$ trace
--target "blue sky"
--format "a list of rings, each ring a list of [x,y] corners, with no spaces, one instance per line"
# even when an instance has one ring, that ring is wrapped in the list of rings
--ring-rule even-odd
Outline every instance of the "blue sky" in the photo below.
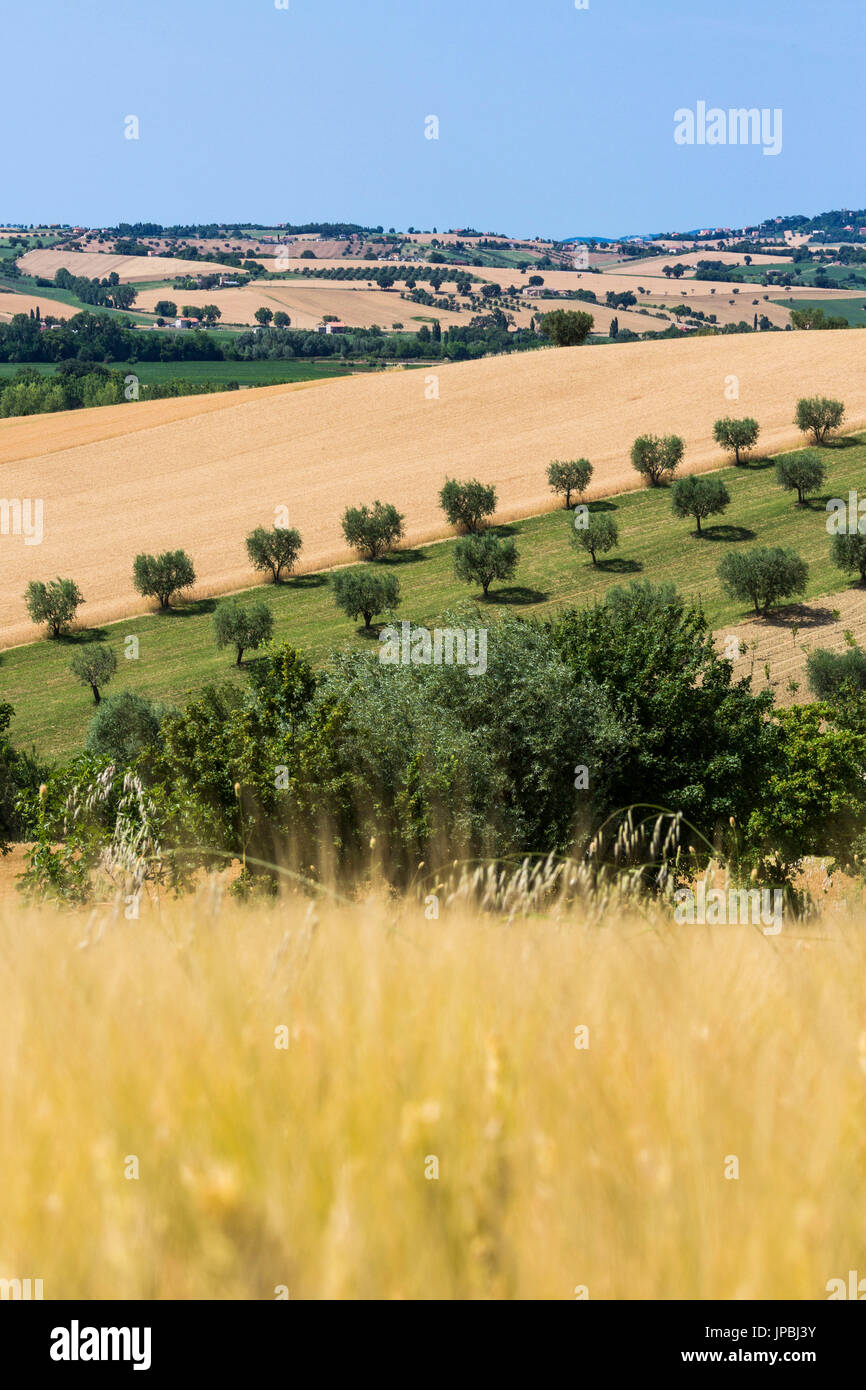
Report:
[[[289,9],[277,9],[275,0],[148,0],[138,7],[107,0],[43,0],[7,8],[3,21],[3,153],[0,168],[0,221],[104,224],[147,219],[161,222],[346,220],[397,228],[470,226],[522,235],[621,234],[753,222],[773,214],[864,206],[863,107],[866,6],[863,0],[692,0],[591,0],[584,11],[571,0],[289,0]],[[784,148],[775,158],[752,146],[678,146],[673,141],[674,112],[703,100],[710,106],[782,108]],[[124,138],[124,119],[138,116],[139,140]],[[425,118],[439,118],[439,140],[425,139]]]

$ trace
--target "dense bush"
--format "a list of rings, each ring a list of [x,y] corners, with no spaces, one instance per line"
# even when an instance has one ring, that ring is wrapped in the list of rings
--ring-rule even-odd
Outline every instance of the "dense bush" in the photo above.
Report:
[[[835,698],[847,688],[850,694],[861,695],[866,691],[866,652],[855,646],[841,653],[835,653],[825,649],[818,648],[809,653],[807,660],[807,675],[810,689],[819,699],[826,700]]]
[[[155,744],[158,735],[162,710],[160,706],[130,691],[123,691],[101,701],[88,730],[86,745],[88,752],[98,756],[107,756],[126,766],[134,763],[143,750]]]

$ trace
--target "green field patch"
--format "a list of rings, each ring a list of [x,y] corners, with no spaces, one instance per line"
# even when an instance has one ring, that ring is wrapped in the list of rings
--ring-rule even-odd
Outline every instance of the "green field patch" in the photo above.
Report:
[[[549,616],[563,607],[593,603],[611,587],[636,578],[672,582],[682,594],[701,600],[713,628],[735,627],[750,615],[745,606],[724,597],[715,570],[728,548],[752,544],[793,546],[811,566],[806,598],[847,588],[846,578],[831,564],[825,505],[827,497],[847,498],[848,490],[862,488],[866,479],[866,435],[821,451],[829,476],[821,495],[802,506],[776,485],[772,459],[762,457],[746,467],[719,470],[732,496],[728,511],[698,539],[691,523],[672,516],[670,488],[638,490],[595,502],[593,508],[610,512],[620,529],[619,547],[595,568],[569,544],[574,522],[564,508],[498,528],[516,540],[521,559],[515,578],[503,587],[493,584],[488,603],[453,575],[454,540],[399,552],[384,562],[400,579],[399,616],[430,626],[454,602],[476,597],[483,612]],[[165,615],[131,618],[96,633],[113,647],[119,668],[107,694],[126,689],[179,705],[210,681],[245,679],[213,641],[213,599],[207,599]],[[64,757],[82,747],[94,708],[90,694],[73,677],[68,666],[76,642],[94,637],[86,632],[63,642],[43,640],[0,654],[1,696],[17,709],[12,734],[18,746],[35,745],[41,753]],[[336,609],[326,574],[309,574],[277,587],[266,585],[246,592],[244,598],[263,598],[273,608],[275,640],[293,642],[319,663],[346,645],[375,650],[376,643]],[[125,637],[139,637],[139,659],[125,659]],[[226,538],[241,560],[245,537]],[[130,536],[130,570],[137,545]]]
[[[866,286],[864,291],[861,297],[846,299],[829,299],[825,298],[811,299],[799,298],[795,300],[789,299],[774,299],[772,302],[790,309],[821,308],[827,317],[845,317],[853,328],[866,326]]]

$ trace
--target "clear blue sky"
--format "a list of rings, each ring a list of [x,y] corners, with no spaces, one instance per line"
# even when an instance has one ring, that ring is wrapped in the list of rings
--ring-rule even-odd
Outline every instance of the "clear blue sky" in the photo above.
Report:
[[[864,206],[863,104],[866,3],[861,0],[593,0],[580,12],[571,0],[290,0],[286,11],[270,0],[36,0],[7,7],[3,19],[3,152],[0,167],[0,221],[102,224],[150,219],[168,224],[257,218],[265,222],[332,220],[421,228],[467,226],[527,235],[620,234],[752,222],[774,214]],[[679,147],[673,141],[674,111],[703,100],[710,106],[783,109],[783,150],[777,158],[752,147]],[[439,141],[424,139],[424,120],[433,114],[441,121]],[[140,140],[124,139],[124,117],[139,117]]]

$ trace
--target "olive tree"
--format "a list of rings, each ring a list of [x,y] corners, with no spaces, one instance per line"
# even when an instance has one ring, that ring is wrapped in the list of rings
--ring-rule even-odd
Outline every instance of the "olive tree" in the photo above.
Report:
[[[815,396],[810,398],[802,398],[797,402],[795,418],[795,422],[800,430],[812,436],[812,441],[816,446],[825,444],[830,433],[840,427],[845,414],[844,402],[824,397]]]
[[[467,583],[480,583],[486,599],[491,581],[512,578],[519,560],[519,553],[512,539],[502,540],[491,533],[463,537],[456,542],[454,556],[454,571],[456,576]]]
[[[363,615],[365,629],[370,630],[375,615],[386,612],[396,607],[399,601],[400,590],[397,576],[388,573],[361,567],[338,571],[333,575],[331,583],[336,604],[353,620]]]
[[[269,641],[273,630],[273,614],[268,604],[262,600],[244,605],[236,597],[219,603],[214,616],[214,627],[218,649],[234,646],[236,653],[236,665],[241,666],[244,651],[257,649]]]
[[[631,462],[636,471],[647,480],[650,486],[660,486],[666,478],[672,477],[683,457],[685,448],[685,441],[680,437],[673,435],[661,437],[649,434],[638,437],[634,442],[631,452]]]
[[[391,504],[383,504],[377,499],[371,507],[347,508],[342,519],[342,527],[347,543],[367,560],[375,560],[394,547],[404,534],[404,516]]]
[[[494,485],[485,485],[476,479],[460,482],[449,478],[440,491],[440,504],[450,525],[462,527],[467,532],[474,533],[483,529],[487,518],[495,512],[497,497]]]
[[[815,490],[821,486],[825,480],[827,471],[818,454],[813,450],[803,450],[796,453],[779,456],[776,462],[775,470],[777,483],[786,490],[796,490],[799,505],[804,504],[807,493]]]
[[[145,597],[154,597],[158,599],[161,611],[169,610],[171,599],[175,594],[192,586],[196,579],[193,563],[184,550],[164,552],[157,556],[142,553],[135,557],[133,571],[133,580],[136,591]]]
[[[572,492],[576,493],[578,497],[583,496],[589,485],[593,472],[593,466],[587,459],[583,458],[569,461],[554,460],[548,465],[547,476],[551,491],[565,495],[565,508],[570,510]]]
[[[604,513],[587,513],[586,524],[582,526],[575,525],[571,533],[571,544],[589,553],[593,565],[597,566],[597,555],[607,553],[618,545],[618,529],[614,520]]]
[[[270,531],[258,526],[246,539],[246,548],[250,562],[255,569],[262,571],[270,570],[274,584],[280,583],[283,569],[292,572],[302,545],[302,539],[298,530],[290,528],[276,528]]]
[[[757,615],[765,614],[774,603],[802,592],[805,588],[808,576],[808,565],[793,549],[781,547],[756,547],[746,552],[732,551],[725,555],[716,571],[725,592],[732,598],[751,602]]]
[[[675,481],[672,491],[672,509],[675,515],[683,518],[694,517],[697,524],[697,534],[702,534],[701,521],[708,516],[723,513],[730,502],[730,495],[722,479],[711,476],[689,475]]]
[[[760,426],[754,418],[735,419],[726,417],[716,420],[713,429],[714,438],[721,447],[734,455],[734,463],[739,466],[743,460],[742,456],[753,448],[757,441],[760,431]]]
[[[845,534],[837,534],[832,537],[831,544],[831,558],[835,566],[846,572],[859,572],[860,581],[866,585],[866,536],[859,533],[853,535]]]
[[[49,582],[31,581],[25,593],[25,603],[31,620],[37,624],[47,623],[52,637],[59,637],[75,617],[78,607],[85,601],[76,583],[70,579],[58,578]]]
[[[101,698],[101,689],[109,682],[116,671],[117,661],[113,649],[99,643],[87,643],[75,652],[70,663],[70,668],[75,676],[84,684],[91,688],[95,703],[99,705]]]

